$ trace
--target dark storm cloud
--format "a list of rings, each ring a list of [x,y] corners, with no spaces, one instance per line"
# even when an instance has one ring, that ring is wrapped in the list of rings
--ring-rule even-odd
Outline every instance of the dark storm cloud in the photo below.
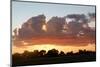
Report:
[[[34,36],[38,34],[40,34],[44,32],[42,29],[42,27],[45,23],[45,16],[43,15],[37,15],[39,16],[32,17],[26,22],[22,24],[22,28],[20,29],[19,30],[19,36],[18,34],[19,38],[30,37]]]
[[[88,27],[88,23],[87,18],[84,14],[72,14],[68,15],[65,17],[66,16],[62,17],[52,17],[46,24],[45,18],[47,18],[43,15],[39,15],[34,17],[32,17],[29,19],[24,23],[23,23],[21,28],[17,30],[16,28],[14,31],[14,32],[16,35],[15,40],[13,42],[15,46],[26,46],[39,44],[43,45],[41,44],[49,44],[64,45],[79,46],[84,46],[89,44],[87,43],[93,43],[91,42],[95,43],[95,31],[92,30]],[[90,39],[90,38],[77,39],[76,35],[77,36],[79,34],[81,33],[79,32],[85,33],[83,34],[87,37],[94,37]],[[75,20],[68,23],[67,24],[66,17],[71,19],[74,18]],[[66,23],[67,28],[66,33],[62,32],[64,30],[64,26]],[[44,24],[46,25],[47,29],[45,32],[42,28]],[[87,26],[85,26],[85,29],[83,25],[84,25],[84,24],[87,25]],[[76,38],[75,40],[73,37],[74,35]],[[70,34],[70,35],[68,34],[69,32]],[[54,35],[59,35],[57,36],[56,36]],[[90,15],[93,16],[95,15]],[[17,40],[18,37],[18,42]],[[18,32],[18,36],[17,34]],[[60,35],[62,36],[58,36]]]
[[[78,23],[74,21],[70,22],[68,24],[68,31],[72,33],[70,34],[77,36],[75,35],[79,34],[80,31],[83,31],[83,28],[82,23]]]
[[[92,22],[90,21],[95,21],[95,13],[90,13],[87,15],[91,18],[88,18],[86,15],[82,14],[70,14],[65,17],[72,19],[73,17],[75,20],[68,23],[68,30],[74,35],[80,34],[81,31],[85,36],[92,37],[96,38],[95,37],[95,31],[90,28],[88,23]]]
[[[85,15],[83,14],[70,14],[65,17],[70,18],[74,18],[76,21],[77,22],[81,20],[82,22],[86,23],[87,21],[87,19]]]
[[[90,18],[95,18],[96,17],[96,13],[90,13],[88,14]]]
[[[93,30],[95,30],[96,18],[96,13],[88,13],[89,19],[89,24],[92,24],[92,26],[91,26]],[[93,29],[93,27],[94,27],[94,28]]]
[[[27,21],[26,22],[22,24],[22,26],[18,31],[18,37],[21,38],[29,38],[34,36],[38,36],[39,34],[39,36],[44,35],[49,35],[47,34],[51,35],[56,34],[60,34],[62,32],[64,24],[65,24],[65,18],[61,17],[56,17],[58,16],[54,17],[52,17],[46,24],[45,18],[47,18],[43,15],[37,15],[39,16],[32,17]],[[43,28],[44,23],[46,25],[47,31],[44,31]]]
[[[47,33],[61,33],[63,29],[63,25],[65,24],[65,18],[59,17],[52,17],[47,23]]]
[[[89,25],[90,24],[88,29],[85,30],[86,35],[87,35],[94,38],[96,37],[96,31],[95,27],[96,21],[96,13],[88,13],[89,18],[88,21]],[[89,30],[89,28],[90,28],[90,29]]]
[[[88,23],[88,21],[87,17],[83,14],[70,14],[66,16],[67,18],[72,19],[76,19],[68,23],[68,31],[74,36],[78,36],[76,35],[80,34],[81,31],[82,33],[84,29],[83,25],[87,25],[88,28],[87,21]]]
[[[35,32],[39,32],[39,33],[43,31],[42,28],[43,24],[45,24],[45,16],[43,15],[39,15],[36,17],[32,17],[32,24],[31,25]]]
[[[32,16],[29,20],[22,24],[22,26],[19,30],[18,28],[18,32],[16,32],[16,28],[14,32],[15,34],[18,33],[18,36],[16,37],[23,38],[29,38],[37,35],[41,36],[43,33],[45,36],[49,34],[49,35],[53,35],[56,34],[56,35],[64,33],[62,32],[64,29],[64,25],[68,26],[67,27],[66,31],[68,31],[65,33],[69,33],[68,32],[72,34],[73,37],[75,35],[76,37],[78,33],[79,34],[81,32],[83,32],[85,34],[87,29],[91,30],[90,29],[88,25],[88,22],[87,17],[83,14],[69,14],[69,15],[62,17],[56,17],[58,16],[54,17],[52,17],[46,24],[46,20],[45,22],[46,17],[44,15],[40,15],[33,17]],[[70,19],[74,18],[75,20],[70,22],[66,24],[67,20],[66,22],[66,18],[70,18]],[[45,32],[42,28],[45,23],[47,29]],[[90,13],[92,14],[89,14],[89,16],[93,16],[94,17],[95,16],[94,13]],[[85,24],[85,28],[84,26]],[[85,33],[84,31],[85,29]]]

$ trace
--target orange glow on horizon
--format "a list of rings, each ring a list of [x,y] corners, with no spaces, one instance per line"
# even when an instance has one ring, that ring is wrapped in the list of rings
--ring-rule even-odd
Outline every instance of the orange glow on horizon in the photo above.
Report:
[[[12,49],[13,53],[12,51],[12,54],[19,52],[17,53],[22,53],[26,50],[29,51],[40,50],[38,51],[42,50],[46,50],[47,51],[52,49],[56,49],[60,51],[64,51],[65,53],[68,52],[73,51],[74,53],[79,51],[77,50],[85,50],[83,49],[91,51],[95,51],[95,45],[93,44],[89,44],[86,46],[63,46],[59,45],[47,44],[43,44],[41,45],[34,45],[23,47],[19,47],[13,46]]]

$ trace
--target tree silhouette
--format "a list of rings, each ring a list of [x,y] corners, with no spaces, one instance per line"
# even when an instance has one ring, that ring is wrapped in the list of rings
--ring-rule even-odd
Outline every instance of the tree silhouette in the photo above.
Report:
[[[62,50],[59,54],[59,56],[65,56],[65,54]]]
[[[52,49],[47,52],[47,56],[53,57],[58,56],[58,53],[59,51],[55,49]]]
[[[36,57],[40,56],[39,55],[39,51],[38,50],[34,50],[33,52],[33,56]]]
[[[21,54],[17,53],[13,54],[12,57],[12,65],[15,66],[22,66],[29,65],[44,64],[59,63],[63,63],[67,62],[65,63],[78,62],[82,62],[91,61],[95,61],[96,59],[96,53],[97,52],[93,51],[79,50],[79,52],[73,53],[73,51],[69,52],[66,53],[66,54],[62,51],[61,50],[59,54],[59,51],[55,49],[50,49],[52,50],[48,50],[47,54],[45,50],[37,51],[39,50],[34,50],[33,52],[25,51],[23,51],[25,52]]]
[[[17,53],[13,54],[13,59],[15,59],[16,60],[21,58],[21,54]]]
[[[46,52],[45,50],[42,50],[39,52],[39,56],[43,56],[47,53]]]
[[[67,52],[67,55],[72,56],[74,54],[72,50],[71,52]]]

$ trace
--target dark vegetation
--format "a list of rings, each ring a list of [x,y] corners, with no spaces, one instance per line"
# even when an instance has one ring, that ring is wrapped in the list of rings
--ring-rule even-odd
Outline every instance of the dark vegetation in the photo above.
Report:
[[[32,65],[47,64],[61,63],[65,63],[80,62],[85,62],[92,61],[96,61],[96,52],[92,51],[80,50],[76,53],[73,53],[73,51],[65,53],[62,51],[59,52],[59,51],[55,49],[52,49],[47,52],[44,50],[39,51],[37,50],[32,51],[34,52],[24,51],[25,52],[21,54],[17,53],[13,54],[12,57],[12,65],[15,66],[19,66]]]

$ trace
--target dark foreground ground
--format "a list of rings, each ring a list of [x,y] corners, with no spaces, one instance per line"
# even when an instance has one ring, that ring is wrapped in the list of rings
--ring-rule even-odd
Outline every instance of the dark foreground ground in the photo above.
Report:
[[[33,65],[37,65],[50,64],[64,63],[68,63],[81,62],[85,62],[96,61],[96,53],[94,52],[88,52],[84,53],[76,53],[72,54],[74,53],[70,53],[66,55],[63,55],[65,54],[58,56],[60,55],[47,55],[47,54],[43,56],[36,56],[38,57],[34,56],[35,57],[31,56],[30,57],[26,55],[24,57],[23,55],[19,56],[14,56],[13,54],[12,59],[12,65],[13,67],[20,66],[24,66]],[[25,57],[26,56],[28,57]]]

